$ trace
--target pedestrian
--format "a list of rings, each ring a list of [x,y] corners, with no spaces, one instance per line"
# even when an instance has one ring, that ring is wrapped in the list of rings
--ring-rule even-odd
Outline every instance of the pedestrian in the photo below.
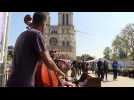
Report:
[[[79,64],[80,76],[82,73],[82,62],[79,62]]]
[[[108,67],[108,63],[105,59],[104,64],[104,71],[105,79],[107,80]]]
[[[115,62],[114,60],[112,64],[113,72],[113,80],[116,80],[117,79],[118,69],[118,63],[115,59]]]
[[[91,64],[91,70],[93,74],[95,70],[95,63],[94,60]]]
[[[103,66],[104,68],[103,63],[100,58],[99,61],[97,62],[98,72],[97,70],[98,75],[98,79],[99,77],[102,81],[104,77],[104,70]]]
[[[71,78],[77,79],[77,68],[76,70],[77,66],[77,62],[74,60],[71,65],[72,67],[71,71],[72,70],[71,76],[73,77]]]
[[[14,53],[13,62],[12,67],[13,65],[13,71],[8,81],[7,82],[6,86],[9,87],[33,87],[35,86],[34,81],[35,73],[37,68],[36,67],[36,63],[40,60],[44,61],[47,66],[52,69],[60,75],[64,77],[65,77],[65,74],[59,69],[50,56],[49,52],[45,46],[45,44],[43,36],[43,31],[45,30],[44,28],[46,27],[47,17],[44,13],[40,12],[36,12],[33,14],[32,27],[27,29],[26,31],[22,32],[18,38],[17,39],[15,46]]]
[[[82,73],[84,73],[86,64],[85,63],[83,60],[81,64],[82,69]]]

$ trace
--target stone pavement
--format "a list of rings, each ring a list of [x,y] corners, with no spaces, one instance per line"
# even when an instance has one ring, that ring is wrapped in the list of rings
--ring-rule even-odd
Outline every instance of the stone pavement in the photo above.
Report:
[[[107,82],[104,78],[104,81],[101,82],[101,87],[134,87],[134,78],[125,77],[121,76],[118,76],[117,80],[113,80],[113,75],[112,74],[108,74],[107,78],[108,78]],[[94,77],[96,77],[95,74],[94,74],[90,71],[88,72],[91,74],[88,74]],[[78,80],[80,76],[77,76]],[[70,72],[69,71],[69,73],[70,73]],[[70,75],[69,74],[69,76],[70,76]]]
[[[101,82],[101,87],[134,87],[134,78],[125,77],[121,76],[118,76],[117,80],[113,80],[113,75],[112,74],[108,74],[107,79],[106,81],[104,77],[104,81]],[[88,72],[91,74],[88,74],[94,77],[96,77],[94,73],[93,75],[91,71]]]
[[[107,79],[106,81],[104,76],[104,81],[101,82],[101,87],[134,87],[134,78],[125,77],[121,76],[118,76],[117,80],[113,80],[113,75],[112,74],[108,74]],[[91,71],[88,72],[91,74],[88,74],[95,77],[95,73],[94,75]]]
[[[118,76],[117,80],[113,80],[113,75],[110,75],[109,73],[108,77],[108,81],[105,81],[105,80],[101,82],[101,87],[134,87],[134,79],[132,78],[120,76]]]

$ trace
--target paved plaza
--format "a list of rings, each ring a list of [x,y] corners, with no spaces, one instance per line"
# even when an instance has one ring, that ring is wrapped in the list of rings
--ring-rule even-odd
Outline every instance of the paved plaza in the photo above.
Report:
[[[134,79],[132,78],[120,76],[119,75],[117,80],[113,80],[113,75],[110,75],[109,73],[108,77],[108,81],[105,81],[105,80],[101,82],[101,87],[134,87]]]
[[[104,77],[104,81],[101,82],[101,87],[134,87],[134,78],[124,77],[122,76],[118,76],[117,80],[113,80],[113,75],[112,74],[108,74],[108,77],[107,82]],[[94,77],[97,77],[93,74],[91,74],[93,73],[89,71],[90,75]]]

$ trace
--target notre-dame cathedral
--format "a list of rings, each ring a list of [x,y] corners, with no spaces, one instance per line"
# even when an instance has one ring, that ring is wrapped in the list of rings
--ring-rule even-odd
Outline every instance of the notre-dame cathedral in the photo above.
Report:
[[[75,32],[73,22],[73,13],[71,12],[58,12],[58,25],[50,25],[50,16],[49,12],[43,12],[46,13],[48,18],[47,23],[47,27],[46,25],[44,36],[47,49],[50,50],[56,49],[57,51],[57,53],[59,58],[68,59],[76,59],[76,45]]]

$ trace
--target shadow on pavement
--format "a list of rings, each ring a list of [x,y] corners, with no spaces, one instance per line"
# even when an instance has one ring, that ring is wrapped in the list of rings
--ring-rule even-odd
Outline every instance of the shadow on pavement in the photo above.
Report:
[[[102,83],[108,82],[112,82],[116,80],[106,80],[101,82],[104,82]]]

